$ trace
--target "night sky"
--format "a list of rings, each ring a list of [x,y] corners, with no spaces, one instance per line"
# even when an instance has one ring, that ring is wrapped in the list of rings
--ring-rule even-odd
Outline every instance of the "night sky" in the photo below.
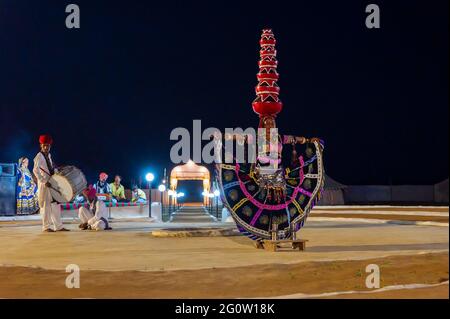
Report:
[[[0,162],[14,162],[24,154],[32,159],[38,150],[37,135],[48,131],[54,138],[53,159],[59,164],[71,164],[80,167],[93,183],[99,171],[124,175],[126,186],[150,169],[161,179],[163,168],[172,169],[169,152],[173,142],[168,139],[171,129],[180,126],[192,130],[192,119],[202,119],[202,127],[256,127],[259,119],[251,108],[258,69],[260,32],[263,27],[273,28],[277,41],[281,93],[284,108],[276,120],[281,133],[312,137],[317,136],[325,140],[325,168],[328,175],[345,184],[432,184],[448,178],[449,47],[448,34],[449,14],[448,1],[275,1],[271,2],[231,1],[186,2],[163,1],[158,4],[147,1],[46,1],[0,0]],[[381,11],[381,29],[367,29],[365,7],[370,3],[379,4]],[[81,29],[67,29],[65,7],[70,3],[79,4],[81,12]]]

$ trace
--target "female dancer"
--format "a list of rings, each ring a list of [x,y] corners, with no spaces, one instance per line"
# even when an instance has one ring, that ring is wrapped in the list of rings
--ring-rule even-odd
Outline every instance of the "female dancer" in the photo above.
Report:
[[[32,173],[28,170],[29,160],[25,157],[21,157],[18,162],[18,174],[17,197],[17,215],[25,215],[34,214],[38,212],[39,208],[37,196],[37,186],[33,178]]]
[[[324,182],[324,174],[322,154],[324,142],[317,138],[309,138],[286,135],[279,135],[276,130],[275,118],[282,108],[282,104],[278,96],[279,92],[276,54],[275,45],[276,41],[271,30],[265,29],[262,34],[260,43],[261,47],[260,54],[261,58],[259,65],[260,71],[257,76],[259,82],[256,88],[257,97],[252,104],[254,110],[260,118],[257,146],[258,151],[256,161],[239,162],[235,160],[232,164],[221,163],[217,165],[222,201],[231,213],[238,226],[239,230],[251,238],[257,240],[273,238],[274,231],[277,238],[290,239],[302,227],[310,211],[320,197]],[[225,139],[237,140],[238,144],[253,143],[247,136],[236,134],[232,136],[225,135]],[[291,161],[283,160],[283,145],[292,145]],[[298,144],[302,149],[299,156],[296,149]],[[224,158],[227,162],[227,153]]]

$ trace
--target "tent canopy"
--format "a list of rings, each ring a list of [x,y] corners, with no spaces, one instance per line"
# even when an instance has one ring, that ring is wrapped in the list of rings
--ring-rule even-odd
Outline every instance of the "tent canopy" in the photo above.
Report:
[[[325,173],[325,178],[324,189],[327,190],[339,190],[347,188],[347,186],[338,182],[327,175]]]

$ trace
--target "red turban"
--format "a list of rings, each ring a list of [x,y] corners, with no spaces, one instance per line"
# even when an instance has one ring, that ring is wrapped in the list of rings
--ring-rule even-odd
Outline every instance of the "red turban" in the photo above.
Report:
[[[105,180],[109,177],[108,176],[105,172],[101,172],[103,173],[100,173],[99,177],[101,180]]]
[[[39,139],[39,143],[42,144],[52,144],[53,142],[53,140],[51,136],[46,134],[42,135],[40,135]]]
[[[90,201],[91,200],[95,199],[96,193],[96,189],[91,185],[90,185],[84,190],[83,191],[83,195],[87,197]]]

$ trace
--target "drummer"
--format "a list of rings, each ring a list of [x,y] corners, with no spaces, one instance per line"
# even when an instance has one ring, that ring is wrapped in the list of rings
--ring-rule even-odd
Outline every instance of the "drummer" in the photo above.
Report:
[[[61,219],[61,210],[59,204],[54,201],[50,191],[51,185],[49,180],[55,172],[50,152],[53,141],[51,135],[42,135],[39,137],[40,151],[34,159],[34,167],[33,172],[38,181],[38,200],[43,224],[42,229],[44,232],[69,231],[63,227]]]
[[[109,226],[108,217],[108,212],[105,203],[102,201],[97,199],[95,187],[90,186],[82,192],[85,197],[89,206],[87,207],[79,207],[79,217],[81,221],[79,228],[83,230],[109,230],[113,229]]]

